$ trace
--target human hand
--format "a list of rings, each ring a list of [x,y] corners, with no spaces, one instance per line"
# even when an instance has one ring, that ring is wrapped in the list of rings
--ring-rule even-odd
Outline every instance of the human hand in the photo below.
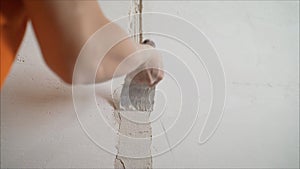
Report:
[[[153,41],[149,40],[145,40],[139,47],[140,50],[150,50],[150,56],[148,60],[140,65],[140,66],[133,71],[128,74],[126,78],[126,80],[130,80],[132,84],[133,83],[140,84],[145,84],[151,87],[156,85],[158,83],[163,79],[164,73],[162,69],[163,65],[162,62],[162,58],[160,54],[154,49],[155,45]]]

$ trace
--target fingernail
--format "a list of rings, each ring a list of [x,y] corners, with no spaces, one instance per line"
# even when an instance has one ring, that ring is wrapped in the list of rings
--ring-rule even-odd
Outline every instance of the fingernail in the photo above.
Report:
[[[155,48],[156,47],[155,43],[151,40],[149,39],[147,39],[143,41],[142,44],[146,44],[151,46]]]

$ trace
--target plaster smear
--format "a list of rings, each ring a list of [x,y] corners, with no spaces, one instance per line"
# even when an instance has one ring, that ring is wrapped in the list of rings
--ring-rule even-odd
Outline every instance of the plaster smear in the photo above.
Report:
[[[119,127],[119,136],[117,146],[117,153],[114,166],[121,169],[132,168],[145,168],[149,169],[152,168],[151,143],[152,143],[152,131],[151,124],[149,121],[150,114],[153,110],[155,87],[150,87],[146,85],[139,84],[135,84],[130,81],[125,80],[125,83],[120,94],[117,93],[115,101],[115,114]],[[142,43],[143,39],[142,34],[142,0],[131,0],[131,6],[129,12],[129,32],[133,37],[137,43]]]
[[[119,136],[117,148],[118,150],[118,154],[115,160],[115,168],[152,168],[151,146],[152,140],[152,131],[151,124],[149,121],[150,114],[153,109],[154,99],[155,87],[149,87],[145,85],[137,84],[133,84],[129,81],[125,81],[125,83],[121,91],[119,103],[117,104],[115,113],[119,127]]]
[[[120,116],[119,139],[117,147],[118,151],[118,155],[116,156],[115,163],[115,168],[123,168],[121,169],[129,168],[152,168],[151,146],[152,138],[152,131],[150,123],[139,124],[131,120],[133,119],[146,122],[149,118],[150,113],[135,111],[117,111]],[[128,119],[129,115],[132,119]]]

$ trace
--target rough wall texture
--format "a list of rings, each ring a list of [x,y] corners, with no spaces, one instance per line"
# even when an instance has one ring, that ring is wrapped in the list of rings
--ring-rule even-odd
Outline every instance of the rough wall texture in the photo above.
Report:
[[[120,125],[119,130],[119,134],[118,143],[117,147],[118,151],[115,162],[115,168],[152,168],[151,144],[152,140],[152,131],[150,123],[148,122],[149,120],[150,113],[142,111],[118,111],[120,119],[119,124]]]
[[[299,168],[299,162],[299,1],[262,1],[235,2],[225,1],[189,1],[185,2],[165,1],[146,1],[144,5],[144,11],[154,11],[168,13],[185,18],[201,29],[215,45],[223,63],[226,73],[228,94],[225,114],[220,127],[212,139],[207,143],[201,146],[197,144],[199,134],[205,114],[202,110],[196,124],[185,140],[170,152],[152,158],[154,168],[192,168],[235,168]],[[70,88],[65,86],[48,70],[44,64],[31,28],[29,28],[12,71],[1,93],[1,168],[40,168],[44,167],[55,168],[114,168],[115,155],[108,153],[91,142],[80,127],[73,108]],[[115,19],[121,16],[128,15],[129,1],[101,1],[102,8],[109,17]],[[105,128],[104,123],[98,121],[94,123],[101,133],[99,137],[114,151],[116,143],[114,136],[108,137],[109,131],[100,129]],[[175,52],[183,59],[187,59],[188,55],[180,52],[172,43],[154,38],[158,46]],[[108,103],[99,96],[98,106],[104,111],[107,119],[114,120],[113,109]],[[162,120],[167,128],[171,126],[175,111],[168,110]],[[151,147],[152,153],[156,153],[159,147],[168,143],[164,140],[160,142],[154,142]],[[167,78],[157,88],[165,91],[172,88]],[[153,124],[152,129],[153,133],[163,129]],[[177,106],[174,102],[173,98],[168,99],[170,105]],[[98,115],[94,117],[85,116],[88,121],[93,121]],[[126,30],[129,25],[122,25]],[[170,135],[170,143],[174,136]],[[183,113],[189,115],[188,111]]]

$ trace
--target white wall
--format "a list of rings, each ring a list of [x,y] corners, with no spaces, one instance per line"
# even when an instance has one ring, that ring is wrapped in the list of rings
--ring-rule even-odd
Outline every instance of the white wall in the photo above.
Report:
[[[182,17],[191,22],[204,32],[213,43],[219,54],[225,70],[227,82],[227,95],[226,108],[221,125],[210,141],[202,145],[197,144],[199,133],[205,117],[205,108],[201,112],[196,124],[187,138],[170,152],[153,158],[153,166],[158,168],[169,167],[221,168],[225,167],[270,168],[299,168],[299,162],[299,2],[295,1],[282,2],[278,1],[219,2],[215,1],[145,1],[144,6],[144,12],[163,12]],[[29,26],[23,43],[19,52],[17,60],[1,93],[1,167],[6,168],[68,167],[85,168],[112,168],[115,157],[96,146],[85,134],[81,128],[76,116],[72,102],[72,96],[70,87],[63,85],[48,69],[43,62],[31,27]],[[112,20],[128,14],[129,2],[125,1],[100,1],[105,14]],[[116,144],[116,136],[105,129],[106,125],[94,119],[98,118],[87,114],[85,120],[99,129],[99,138],[112,150]],[[169,49],[183,60],[190,57],[172,43],[159,37],[153,37],[160,48]],[[113,110],[105,100],[99,96],[97,101],[109,122],[114,124]],[[162,120],[167,127],[175,119],[172,108],[177,100],[169,100],[170,111],[165,112]],[[207,85],[206,77],[196,74],[199,79],[200,89],[205,94],[200,96],[205,101]],[[160,151],[167,143],[153,141],[153,152]],[[157,88],[166,91],[170,85],[168,76]],[[161,129],[153,123],[153,133],[159,133]],[[172,70],[172,65],[167,62],[166,67]],[[181,114],[189,115],[190,111],[185,111]],[[171,144],[173,136],[172,132],[169,136]],[[199,66],[200,73],[205,69]],[[161,99],[159,94],[157,100]]]

